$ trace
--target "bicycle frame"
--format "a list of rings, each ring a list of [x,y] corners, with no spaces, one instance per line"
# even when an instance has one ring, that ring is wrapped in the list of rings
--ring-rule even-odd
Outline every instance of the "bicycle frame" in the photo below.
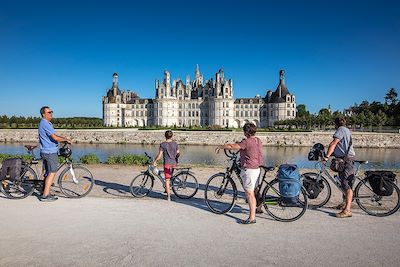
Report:
[[[334,177],[327,171],[327,166],[325,162],[321,160],[316,163],[316,169],[319,170],[319,174],[317,178],[324,174],[342,193],[344,195],[345,195],[345,191],[342,189],[341,184],[339,180],[339,178],[334,178],[337,177],[339,176],[335,175],[334,176]],[[355,179],[352,185],[352,190],[354,190],[356,183],[355,181],[357,180],[362,183],[362,179],[361,178],[357,176],[357,174],[361,165],[360,163],[356,163],[358,164],[354,176]]]

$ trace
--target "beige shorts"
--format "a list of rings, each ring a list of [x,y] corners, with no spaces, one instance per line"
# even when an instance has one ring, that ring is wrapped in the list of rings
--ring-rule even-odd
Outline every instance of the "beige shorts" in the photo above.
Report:
[[[243,185],[245,190],[248,191],[254,191],[255,188],[258,184],[258,180],[260,173],[260,168],[256,168],[258,169],[242,169],[241,173],[241,177],[243,181]]]

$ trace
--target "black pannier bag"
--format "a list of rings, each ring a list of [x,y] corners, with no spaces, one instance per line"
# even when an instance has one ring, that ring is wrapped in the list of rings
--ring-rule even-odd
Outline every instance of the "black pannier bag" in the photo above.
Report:
[[[307,192],[308,194],[308,198],[311,199],[316,199],[321,191],[325,188],[324,187],[322,180],[318,181],[317,180],[317,179],[307,176],[305,173],[303,181],[303,186]]]
[[[21,169],[23,162],[21,158],[8,158],[10,159],[6,159],[3,161],[0,175],[0,180],[15,180],[20,178]]]
[[[393,194],[393,192],[394,188],[392,184],[396,181],[396,176],[393,172],[389,171],[366,171],[365,173],[368,179],[368,181],[372,188],[374,193],[380,196],[389,196]]]

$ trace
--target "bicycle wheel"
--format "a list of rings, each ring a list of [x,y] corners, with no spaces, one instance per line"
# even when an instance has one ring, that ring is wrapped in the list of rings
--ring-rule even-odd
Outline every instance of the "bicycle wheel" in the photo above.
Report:
[[[308,207],[311,208],[320,208],[326,204],[330,199],[331,195],[331,188],[329,183],[325,177],[318,173],[308,172],[310,173],[305,173],[301,175],[301,179],[303,187],[304,187],[304,178],[306,177],[315,181],[319,181],[322,188],[318,195],[317,196],[313,195],[306,191],[307,196],[308,200]]]
[[[187,172],[184,172],[180,173],[176,174],[178,175],[172,177],[171,182],[173,191],[176,196],[182,199],[188,199],[192,197],[197,193],[198,189],[198,183],[196,177],[191,174]]]
[[[308,201],[306,193],[302,187],[299,197],[299,202],[295,205],[284,205],[282,198],[279,192],[279,180],[275,179],[267,184],[263,194],[264,198],[263,203],[264,207],[269,215],[278,221],[287,222],[291,222],[296,220],[303,216],[307,208]]]
[[[62,171],[58,178],[58,182],[60,190],[66,197],[71,198],[81,198],[87,195],[92,190],[94,183],[94,178],[89,170],[82,166],[78,166],[70,165]]]
[[[22,167],[24,168],[22,173],[20,177],[20,179],[12,180],[5,180],[1,181],[1,187],[2,191],[7,198],[14,199],[22,199],[32,195],[32,194],[34,190],[34,185],[33,181],[38,179],[37,176],[36,172],[30,167]]]
[[[133,179],[130,185],[130,191],[133,196],[136,197],[140,198],[146,196],[151,192],[154,182],[153,178],[148,174],[146,173],[141,173]]]
[[[205,193],[205,200],[207,205],[211,211],[217,214],[223,214],[231,211],[234,206],[237,195],[237,191],[236,186],[232,179],[225,177],[225,173],[219,173],[210,177],[206,184]]]
[[[354,197],[359,207],[368,214],[374,216],[381,217],[388,216],[394,213],[399,209],[400,205],[400,191],[396,184],[388,181],[394,188],[393,194],[389,196],[380,196],[374,193],[368,181],[368,178],[363,178],[357,185],[354,191]]]

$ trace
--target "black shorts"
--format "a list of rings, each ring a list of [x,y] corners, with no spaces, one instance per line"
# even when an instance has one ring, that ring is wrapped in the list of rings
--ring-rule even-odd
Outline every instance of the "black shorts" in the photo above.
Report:
[[[339,177],[341,181],[341,185],[342,189],[347,190],[352,188],[355,178],[355,172],[354,163],[354,159],[350,159],[346,158],[344,159],[345,163],[344,169],[342,172],[338,172]]]

